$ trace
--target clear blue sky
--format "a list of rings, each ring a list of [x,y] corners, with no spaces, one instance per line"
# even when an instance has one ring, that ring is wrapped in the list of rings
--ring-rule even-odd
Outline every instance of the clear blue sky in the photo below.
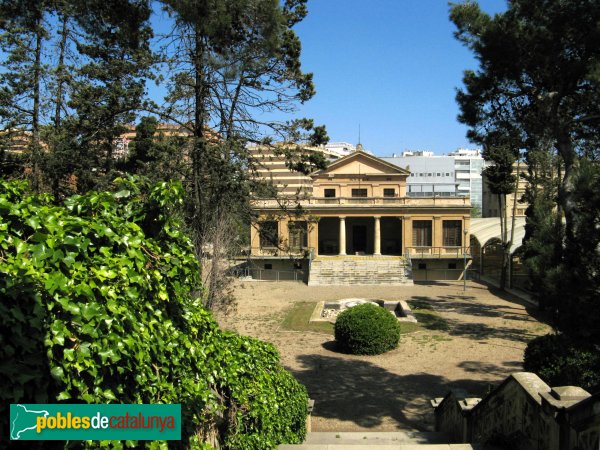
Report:
[[[454,26],[448,19],[449,4],[443,0],[308,0],[309,15],[295,28],[302,41],[302,62],[304,70],[313,72],[317,95],[299,109],[297,115],[315,118],[316,124],[326,124],[331,141],[357,142],[359,122],[361,126],[361,140],[365,148],[383,157],[407,149],[426,149],[441,154],[463,147],[476,148],[465,137],[467,129],[456,120],[458,109],[455,99],[455,89],[462,85],[462,73],[466,68],[475,69],[477,64],[471,53],[453,38]],[[492,14],[506,10],[506,0],[479,0],[482,10]]]

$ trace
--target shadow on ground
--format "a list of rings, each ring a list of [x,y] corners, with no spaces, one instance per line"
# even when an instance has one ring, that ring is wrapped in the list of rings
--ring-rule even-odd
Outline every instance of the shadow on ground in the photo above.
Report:
[[[523,370],[521,361],[507,361],[500,365],[477,361],[465,361],[457,365],[461,368],[468,372],[480,374],[483,373],[501,377],[506,377],[507,371],[512,372],[518,372]]]
[[[475,296],[457,294],[455,295],[429,296],[413,296],[408,299],[409,303],[418,308],[427,309],[437,312],[438,316],[414,312],[422,327],[429,330],[445,331],[452,336],[458,336],[479,341],[496,338],[521,343],[526,343],[539,335],[539,322],[548,323],[547,315],[513,297],[505,296],[503,304],[490,304],[479,302]],[[487,319],[501,319],[501,324],[491,322]]]
[[[301,365],[301,369],[291,371],[299,381],[307,387],[310,397],[316,401],[313,416],[348,421],[365,428],[373,428],[381,425],[384,419],[391,418],[401,428],[411,428],[423,431],[432,430],[433,412],[429,403],[430,399],[443,396],[451,390],[461,390],[475,396],[480,396],[492,388],[488,381],[466,380],[449,381],[444,377],[423,373],[417,373],[406,375],[397,375],[367,361],[356,359],[348,360],[338,356],[312,355],[302,355],[297,358]],[[325,348],[332,348],[330,344],[326,344]]]

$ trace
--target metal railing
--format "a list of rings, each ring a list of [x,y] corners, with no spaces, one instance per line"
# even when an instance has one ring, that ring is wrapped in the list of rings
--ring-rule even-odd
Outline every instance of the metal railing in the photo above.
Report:
[[[406,254],[413,258],[443,258],[441,257],[449,258],[462,258],[466,255],[467,259],[471,257],[471,248],[467,247],[441,246],[442,247],[428,246],[419,246],[415,247],[406,247]]]
[[[282,204],[299,204],[303,206],[314,205],[350,205],[354,204],[359,205],[394,205],[417,206],[430,206],[434,205],[447,206],[471,206],[470,197],[443,197],[433,196],[431,197],[333,197],[312,197],[300,200],[283,198],[279,199],[256,199],[251,201],[252,206],[268,208],[271,207],[281,207]]]
[[[464,269],[440,269],[432,268],[428,269],[413,270],[412,273],[414,281],[464,281]],[[478,280],[480,279],[479,272],[473,269],[467,269],[467,281]]]
[[[252,278],[253,280],[270,281],[278,282],[281,281],[293,281],[302,282],[305,278],[305,272],[302,270],[292,270],[290,271],[254,268],[245,268],[241,269],[236,269],[232,271],[232,275],[238,278]]]

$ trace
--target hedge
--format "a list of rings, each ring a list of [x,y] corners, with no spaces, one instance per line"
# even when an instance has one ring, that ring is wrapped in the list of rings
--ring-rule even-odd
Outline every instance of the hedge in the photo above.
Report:
[[[524,357],[524,370],[535,373],[552,387],[570,385],[579,386],[593,393],[600,388],[600,345],[588,342],[576,341],[563,334],[548,334],[534,339],[526,346]]]
[[[95,192],[70,198],[62,205],[56,205],[49,195],[30,195],[26,183],[0,181],[0,312],[4,329],[0,337],[0,401],[5,405],[12,403],[181,403],[183,421],[182,442],[86,442],[85,446],[169,448],[174,447],[206,448],[202,442],[212,435],[224,449],[269,449],[281,443],[298,443],[304,439],[307,410],[307,391],[280,365],[278,353],[271,344],[221,331],[200,300],[200,270],[190,242],[173,207],[182,204],[181,185],[166,183],[154,184],[131,178],[117,180],[115,192]],[[7,430],[9,418],[4,413],[2,426]]]

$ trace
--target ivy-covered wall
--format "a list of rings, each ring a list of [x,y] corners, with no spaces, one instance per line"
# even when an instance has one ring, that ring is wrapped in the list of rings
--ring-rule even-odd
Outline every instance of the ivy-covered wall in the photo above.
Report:
[[[183,198],[180,184],[162,183],[151,185],[142,179],[117,179],[115,192],[94,192],[68,199],[64,205],[56,205],[48,195],[29,195],[26,183],[0,181],[0,316],[3,322],[0,337],[0,403],[4,409],[10,403],[84,402],[89,403],[182,403],[182,442],[120,442],[102,443],[110,447],[203,448],[207,440],[226,449],[270,449],[281,443],[296,443],[304,439],[307,408],[307,391],[279,364],[279,355],[272,345],[220,330],[208,311],[202,308],[198,265],[188,238],[183,232],[176,211]],[[8,415],[2,413],[3,427],[7,429]],[[85,443],[86,447],[99,447],[100,443]]]

